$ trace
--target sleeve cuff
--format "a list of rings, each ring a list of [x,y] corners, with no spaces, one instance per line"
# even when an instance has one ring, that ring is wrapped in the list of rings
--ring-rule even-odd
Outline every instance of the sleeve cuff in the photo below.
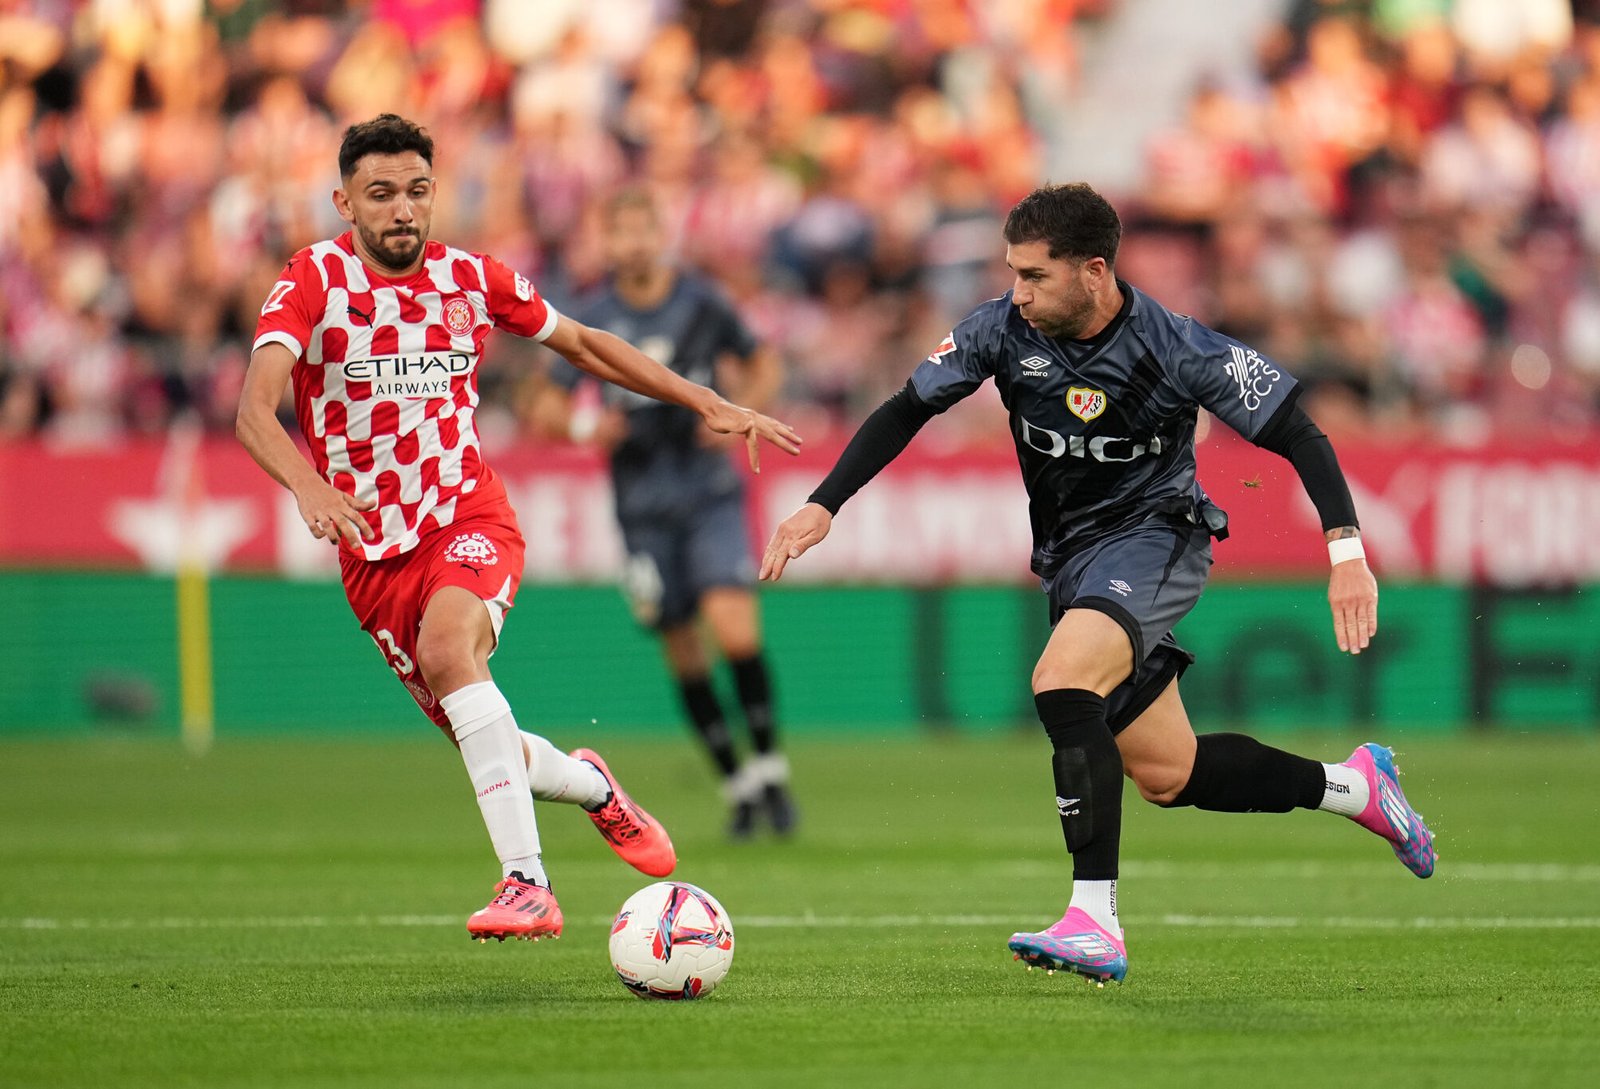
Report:
[[[547,315],[545,322],[538,331],[534,333],[532,339],[538,342],[544,342],[554,331],[560,316],[555,308],[546,303]]]
[[[284,331],[269,331],[257,337],[252,347],[252,352],[270,343],[279,343],[289,348],[298,361],[304,354],[304,348],[296,338]]]

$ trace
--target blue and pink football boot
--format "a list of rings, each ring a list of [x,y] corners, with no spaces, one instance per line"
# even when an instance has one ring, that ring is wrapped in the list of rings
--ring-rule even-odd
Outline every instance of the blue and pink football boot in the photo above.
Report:
[[[1392,750],[1376,743],[1366,743],[1357,748],[1345,764],[1360,773],[1368,783],[1370,794],[1367,806],[1354,820],[1363,827],[1389,841],[1396,856],[1418,878],[1428,878],[1434,871],[1436,860],[1432,833],[1423,822],[1423,818],[1409,804],[1398,782],[1398,774]]]
[[[1029,966],[1078,973],[1101,984],[1108,980],[1122,981],[1126,975],[1128,966],[1125,942],[1104,929],[1080,908],[1069,908],[1061,920],[1042,932],[1013,934],[1007,945],[1015,957]]]

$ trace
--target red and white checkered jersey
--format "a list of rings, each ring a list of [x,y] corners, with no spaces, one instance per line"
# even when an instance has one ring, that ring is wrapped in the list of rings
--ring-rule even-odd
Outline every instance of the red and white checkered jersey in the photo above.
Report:
[[[358,498],[376,498],[378,506],[364,516],[379,538],[360,545],[367,560],[389,558],[415,547],[424,532],[453,523],[459,503],[493,478],[481,457],[473,414],[479,402],[477,371],[486,337],[494,327],[542,341],[554,330],[558,316],[526,279],[490,257],[428,241],[421,270],[408,278],[390,279],[368,269],[355,253],[350,232],[299,251],[288,263],[262,309],[254,347],[281,342],[298,357],[292,375],[296,415],[319,472],[335,487]]]

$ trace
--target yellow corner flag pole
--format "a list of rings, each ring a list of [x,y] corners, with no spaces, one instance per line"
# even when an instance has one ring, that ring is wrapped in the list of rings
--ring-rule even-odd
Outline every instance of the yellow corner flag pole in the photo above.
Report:
[[[197,421],[186,417],[175,421],[170,435],[168,484],[180,522],[176,574],[176,611],[182,739],[187,749],[198,756],[208,751],[214,741],[214,699],[208,563],[204,524],[204,486],[200,431]]]

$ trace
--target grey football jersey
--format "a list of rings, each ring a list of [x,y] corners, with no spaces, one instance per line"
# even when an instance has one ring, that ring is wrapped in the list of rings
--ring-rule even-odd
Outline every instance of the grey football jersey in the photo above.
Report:
[[[1125,305],[1107,329],[1091,341],[1056,340],[1030,327],[1012,306],[1010,293],[984,303],[965,318],[911,376],[912,387],[928,406],[941,412],[992,377],[1009,414],[1016,451],[1030,503],[1036,573],[1048,576],[1068,557],[1106,533],[1162,514],[1222,527],[1226,517],[1211,504],[1197,481],[1194,445],[1197,408],[1203,407],[1244,436],[1253,440],[1295,389],[1296,381],[1270,358],[1183,315],[1176,314],[1120,280]]]
[[[651,517],[670,512],[683,512],[705,499],[739,493],[743,485],[726,452],[703,445],[704,427],[698,414],[607,383],[601,385],[605,404],[623,409],[627,416],[628,435],[610,454],[619,518]],[[679,273],[668,297],[652,310],[638,310],[626,304],[608,284],[571,311],[579,322],[611,332],[693,382],[715,388],[715,365],[724,352],[745,359],[757,349],[756,341],[729,304],[706,280],[688,273]],[[563,359],[553,361],[551,379],[570,390],[587,376]]]

